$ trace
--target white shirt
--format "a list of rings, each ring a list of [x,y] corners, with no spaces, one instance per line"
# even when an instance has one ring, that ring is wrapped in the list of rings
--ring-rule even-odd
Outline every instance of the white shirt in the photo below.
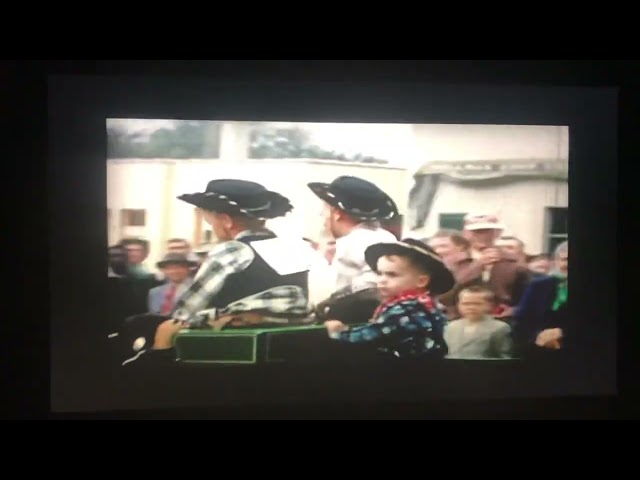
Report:
[[[493,265],[491,264],[485,266],[482,272],[482,281],[486,283],[490,280],[491,272]],[[482,258],[482,253],[476,250],[471,249],[471,256],[473,260],[478,260]]]
[[[310,303],[315,305],[327,299],[336,289],[336,271],[319,252],[314,252],[310,266],[308,279],[309,291],[309,299]]]
[[[376,286],[377,280],[377,275],[367,264],[365,260],[365,250],[370,246],[379,243],[394,243],[398,241],[392,233],[382,228],[368,228],[363,225],[358,225],[347,235],[336,240],[336,252],[332,265],[335,270],[336,282],[335,291],[350,287],[352,292],[358,291]]]

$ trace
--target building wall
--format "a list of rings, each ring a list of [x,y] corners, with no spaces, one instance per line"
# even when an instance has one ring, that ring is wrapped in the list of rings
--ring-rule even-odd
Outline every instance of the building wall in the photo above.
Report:
[[[107,208],[111,210],[109,230],[109,244],[112,245],[127,236],[139,236],[147,238],[150,242],[150,249],[152,254],[162,248],[162,234],[164,218],[163,212],[161,207],[164,190],[166,186],[167,165],[152,162],[148,164],[137,163],[115,164],[109,160],[107,170]],[[123,231],[120,227],[120,213],[121,209],[146,209],[146,224],[144,228],[132,227]],[[152,260],[157,257],[153,256]]]
[[[447,181],[442,181],[435,196],[433,208],[425,226],[416,236],[428,237],[438,230],[439,213],[467,213],[473,211],[489,211],[498,214],[507,227],[504,235],[515,235],[524,241],[528,252],[535,253],[542,252],[545,247],[545,207],[568,207],[568,186],[567,182],[538,179],[527,179],[493,185],[479,186]]]
[[[526,244],[528,250],[535,253],[543,250],[545,246],[545,207],[568,207],[568,183],[543,179],[523,179],[512,181],[501,180],[484,184],[471,184],[442,180],[435,197],[433,206],[425,227],[410,235],[427,237],[438,230],[439,213],[462,213],[478,210],[492,211],[500,215],[508,229],[505,233],[520,237]],[[412,168],[412,173],[432,161],[440,161],[535,160],[549,160],[568,161],[568,127],[558,126],[475,125],[414,125],[416,160]]]
[[[515,159],[548,160],[556,159],[564,161],[568,161],[568,127],[560,126],[481,125],[448,125],[430,124],[428,125],[414,125],[416,156],[415,170],[428,161],[434,161]]]

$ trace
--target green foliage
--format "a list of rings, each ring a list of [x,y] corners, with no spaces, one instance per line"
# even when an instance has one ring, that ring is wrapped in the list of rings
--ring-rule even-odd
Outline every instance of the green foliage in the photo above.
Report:
[[[216,122],[187,121],[179,123],[175,129],[161,128],[148,135],[141,133],[129,133],[112,126],[108,128],[107,147],[107,158],[215,158],[219,157],[220,137],[220,124]],[[249,159],[274,159],[285,158],[300,159],[304,158],[375,164],[387,164],[388,161],[360,155],[350,156],[334,151],[329,151],[310,143],[310,134],[299,128],[275,128],[256,125],[250,131]]]
[[[249,158],[258,159],[299,158],[320,159],[349,162],[376,164],[387,164],[388,161],[358,154],[352,157],[333,151],[329,151],[311,143],[307,132],[299,128],[280,129],[257,126],[251,130],[250,137]]]
[[[204,122],[190,121],[179,123],[175,129],[163,128],[156,130],[147,138],[144,134],[138,133],[129,134],[119,129],[113,127],[108,129],[107,158],[214,158],[218,156],[220,131],[219,124],[212,122]]]

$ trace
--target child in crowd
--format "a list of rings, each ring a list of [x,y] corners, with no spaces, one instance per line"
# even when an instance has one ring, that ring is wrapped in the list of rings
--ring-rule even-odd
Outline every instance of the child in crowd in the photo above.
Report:
[[[460,291],[458,298],[458,308],[461,318],[452,322],[447,325],[444,336],[449,351],[448,358],[468,359],[511,358],[511,329],[508,324],[489,315],[495,306],[495,294],[485,286],[472,286]]]

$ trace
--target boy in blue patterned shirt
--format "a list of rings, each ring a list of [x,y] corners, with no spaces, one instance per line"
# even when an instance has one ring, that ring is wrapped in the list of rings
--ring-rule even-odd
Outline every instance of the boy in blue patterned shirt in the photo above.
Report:
[[[454,278],[439,256],[428,246],[422,242],[412,239],[407,239],[399,242],[375,244],[367,248],[365,254],[366,261],[378,275],[377,286],[382,302],[367,325],[349,328],[340,321],[332,320],[324,322],[330,337],[338,341],[353,343],[368,343],[383,351],[391,353],[399,357],[413,357],[428,354],[443,358],[447,353],[447,347],[443,335],[446,318],[433,297],[448,291],[454,286]]]

